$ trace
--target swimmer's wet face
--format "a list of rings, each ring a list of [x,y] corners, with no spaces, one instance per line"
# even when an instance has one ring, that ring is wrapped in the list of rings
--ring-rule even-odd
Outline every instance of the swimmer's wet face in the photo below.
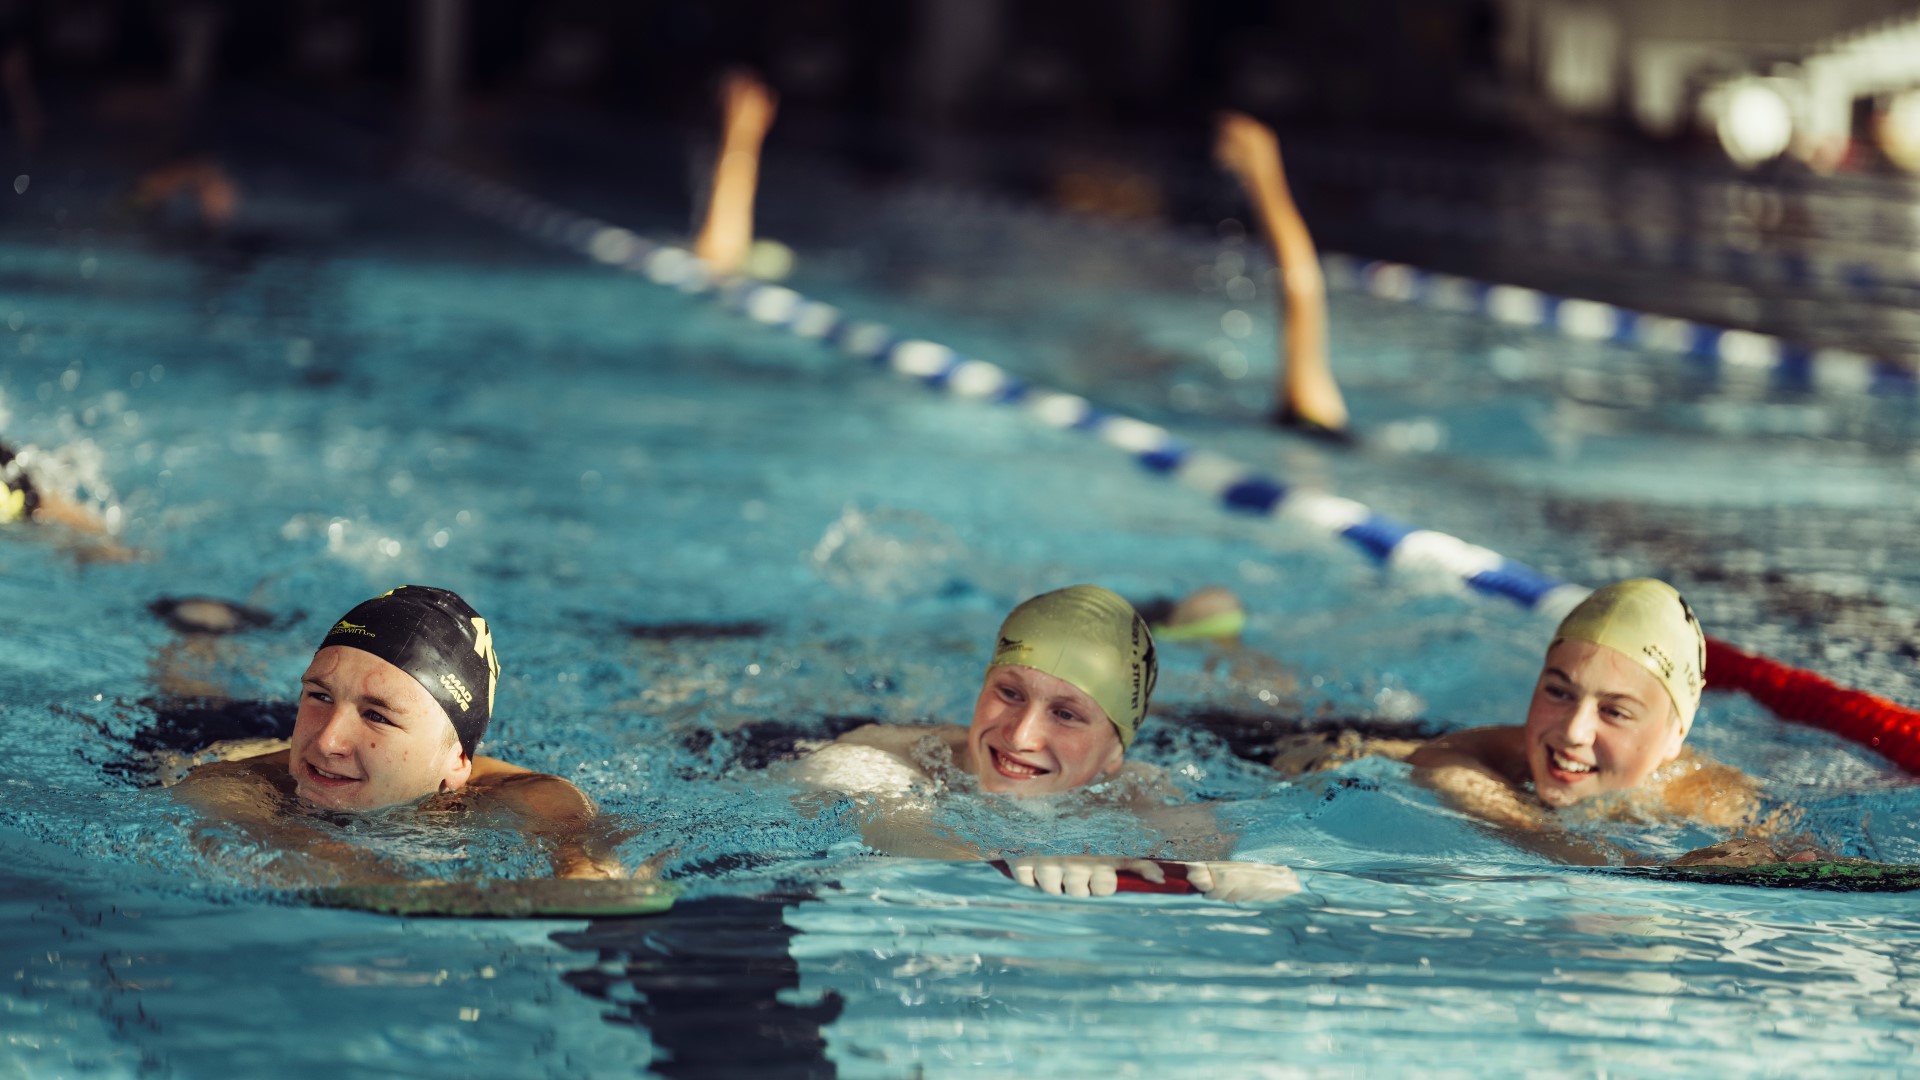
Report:
[[[966,743],[974,772],[984,791],[1025,796],[1060,793],[1090,784],[1121,771],[1125,748],[1108,714],[1084,692],[1061,678],[1025,666],[997,665],[989,668],[975,708]]]
[[[302,679],[301,696],[288,762],[298,798],[311,805],[334,810],[361,811],[414,802],[443,790],[455,790],[465,785],[472,766],[444,709],[413,675],[370,653],[349,647],[329,646],[318,651]]]
[[[1528,761],[1537,796],[1549,807],[1565,807],[1594,796],[1634,788],[1679,754],[1687,731],[1667,690],[1643,665],[1616,649],[1586,641],[1562,639],[1549,650],[1528,711],[1525,728]]]

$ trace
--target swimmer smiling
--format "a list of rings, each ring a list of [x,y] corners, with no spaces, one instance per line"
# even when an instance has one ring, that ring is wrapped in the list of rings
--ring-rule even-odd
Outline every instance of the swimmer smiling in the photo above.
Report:
[[[1611,862],[1625,852],[1566,834],[1555,816],[1580,804],[1722,828],[1757,827],[1760,798],[1754,783],[1738,771],[1685,748],[1704,689],[1705,638],[1697,618],[1676,589],[1656,579],[1633,579],[1597,590],[1565,617],[1549,643],[1523,725],[1471,728],[1419,743],[1391,740],[1349,740],[1359,752],[1402,759],[1415,767],[1415,777],[1461,809],[1500,828],[1522,845],[1573,863]],[[1293,748],[1275,766],[1292,771],[1305,756]]]
[[[1098,586],[1078,585],[1032,598],[1013,609],[1001,626],[969,727],[872,725],[855,730],[798,762],[794,776],[812,788],[880,797],[862,835],[869,845],[891,854],[960,859],[989,857],[933,828],[926,805],[912,796],[932,780],[926,761],[945,755],[985,793],[1032,799],[1078,791],[1117,793],[1111,800],[1195,848],[1224,849],[1228,844],[1204,807],[1165,805],[1171,791],[1156,768],[1124,759],[1148,706],[1159,673],[1154,643],[1145,621],[1119,596]],[[1119,872],[1134,872],[1158,883],[1164,870],[1152,860],[1101,856],[1039,856],[1008,859],[1015,880],[1051,893],[1080,896],[1113,894]],[[1297,892],[1300,885],[1287,867],[1220,861],[1188,862],[1189,883],[1213,899],[1271,901]]]
[[[297,884],[360,883],[396,877],[380,860],[300,819],[314,811],[356,813],[410,806],[419,811],[487,815],[542,843],[557,877],[623,877],[591,801],[570,782],[475,753],[491,719],[499,668],[487,622],[453,592],[422,586],[404,586],[356,606],[331,628],[302,677],[299,709],[288,749],[258,756],[199,765],[171,789],[176,798],[218,821],[238,826],[253,838],[307,861]]]

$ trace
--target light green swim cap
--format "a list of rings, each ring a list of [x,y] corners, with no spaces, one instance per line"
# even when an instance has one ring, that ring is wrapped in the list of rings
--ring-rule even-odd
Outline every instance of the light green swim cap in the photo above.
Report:
[[[1569,613],[1556,631],[1553,644],[1569,639],[1610,647],[1636,660],[1661,682],[1677,710],[1683,732],[1690,729],[1704,689],[1705,637],[1696,615],[1676,589],[1661,580],[1643,578],[1622,581],[1596,591]]]
[[[1025,666],[1063,679],[1093,699],[1113,722],[1124,748],[1131,745],[1157,681],[1157,660],[1153,638],[1144,619],[1119,595],[1095,585],[1076,585],[1034,597],[1017,606],[1003,622],[989,666]]]

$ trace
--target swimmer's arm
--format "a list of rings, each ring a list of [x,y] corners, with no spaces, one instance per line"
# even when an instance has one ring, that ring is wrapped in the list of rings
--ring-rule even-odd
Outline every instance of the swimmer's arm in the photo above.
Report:
[[[214,762],[197,767],[168,790],[176,801],[198,812],[203,820],[192,830],[192,843],[208,859],[222,864],[232,860],[230,837],[235,831],[257,846],[284,853],[267,865],[246,864],[264,885],[292,888],[348,884],[402,883],[411,880],[400,868],[372,853],[286,817],[279,792],[268,777],[273,767],[285,772],[285,753],[244,760]]]
[[[1507,726],[1472,728],[1450,733],[1423,743],[1404,759],[1415,768],[1413,777],[1461,809],[1502,828],[1540,832],[1551,825],[1543,809],[1522,798],[1519,788],[1528,776],[1520,728]]]
[[[1798,811],[1791,808],[1760,818],[1761,794],[1758,784],[1738,769],[1689,752],[1679,764],[1688,768],[1664,786],[1663,796],[1669,813],[1707,827],[1720,828],[1749,828],[1762,835],[1781,832],[1798,820]]]
[[[1264,902],[1282,899],[1300,891],[1300,883],[1289,866],[1227,860],[1238,839],[1221,828],[1213,807],[1205,804],[1163,804],[1136,808],[1137,815],[1162,834],[1169,849],[1187,866],[1189,885],[1208,898],[1228,902]],[[1153,882],[1164,877],[1156,865],[1151,872],[1129,864],[1135,860],[1114,860],[1119,869],[1133,870]]]
[[[1176,858],[1201,860],[1220,859],[1231,853],[1238,838],[1221,830],[1213,808],[1204,804],[1168,805],[1137,809],[1136,814],[1164,837],[1166,849]]]
[[[961,839],[949,829],[939,824],[927,806],[904,799],[888,798],[860,808],[860,824],[862,843],[876,852],[892,856],[952,861],[984,861],[990,856],[977,846]]]
[[[1407,758],[1415,768],[1414,779],[1439,795],[1452,806],[1491,825],[1510,843],[1551,859],[1573,865],[1610,865],[1630,858],[1625,851],[1601,841],[1573,836],[1556,827],[1545,810],[1525,800],[1516,786],[1515,772],[1525,766],[1515,758],[1515,728],[1489,727],[1458,732],[1429,741]]]
[[[104,521],[84,506],[59,495],[42,491],[38,493],[39,504],[32,514],[36,523],[58,524],[92,541],[73,552],[82,561],[99,561],[120,562],[131,561],[139,557],[139,552],[117,543],[110,535]]]
[[[1804,811],[1793,805],[1778,806],[1763,813],[1762,791],[1756,782],[1738,769],[1686,751],[1681,764],[1692,766],[1665,786],[1664,794],[1668,812],[1709,828],[1742,829],[1742,836],[1687,853],[1673,860],[1672,865],[1747,866],[1781,862],[1842,861],[1840,857],[1800,831]]]
[[[561,777],[534,772],[488,758],[476,760],[476,772],[489,765],[479,785],[496,801],[496,805],[514,815],[521,832],[547,846],[552,871],[557,878],[616,879],[628,877],[614,853],[619,843],[637,834],[635,830],[618,829],[577,786]]]

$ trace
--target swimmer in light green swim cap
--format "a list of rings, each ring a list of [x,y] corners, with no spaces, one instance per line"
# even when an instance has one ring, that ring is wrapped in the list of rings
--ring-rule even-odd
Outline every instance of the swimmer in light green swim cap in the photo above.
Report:
[[[1090,802],[1126,809],[1159,829],[1188,858],[1224,853],[1231,845],[1205,806],[1168,804],[1181,797],[1156,767],[1124,760],[1149,707],[1159,672],[1153,638],[1145,620],[1119,595],[1095,585],[1078,585],[1033,597],[1014,608],[1000,626],[969,726],[870,725],[848,733],[799,762],[793,776],[808,787],[874,797],[862,833],[868,844],[889,854],[976,860],[996,856],[944,834],[934,826],[925,797],[945,795],[931,763],[951,760],[953,772],[972,777],[982,792],[1025,798],[1083,793]],[[1117,872],[1130,871],[1157,881],[1164,871],[1150,860],[1105,856],[1009,857],[1015,880],[1060,895],[1107,895],[1115,891]],[[1189,862],[1189,881],[1210,897],[1237,900],[1277,899],[1298,890],[1298,882],[1287,868],[1216,861]],[[1041,835],[1009,838],[1015,850],[1045,840]]]
[[[1551,637],[1523,725],[1481,727],[1450,733],[1426,742],[1342,737],[1342,751],[1306,767],[1323,767],[1368,754],[1398,758],[1415,766],[1415,777],[1462,809],[1513,832],[1526,845],[1573,862],[1610,862],[1623,852],[1562,835],[1553,814],[1603,796],[1625,797],[1637,811],[1711,827],[1772,830],[1784,824],[1781,813],[1762,820],[1759,790],[1743,773],[1688,750],[1684,745],[1698,711],[1704,686],[1705,636],[1691,608],[1673,587],[1655,579],[1632,579],[1597,590],[1565,617]],[[1304,757],[1284,749],[1276,767],[1301,767]]]

